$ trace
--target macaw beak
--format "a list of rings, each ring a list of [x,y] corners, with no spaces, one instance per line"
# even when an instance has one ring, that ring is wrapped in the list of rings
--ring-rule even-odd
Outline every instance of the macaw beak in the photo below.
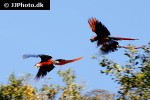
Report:
[[[97,41],[97,36],[95,36],[91,38],[90,39],[91,42]]]
[[[37,68],[38,68],[42,65],[38,63],[34,66]]]

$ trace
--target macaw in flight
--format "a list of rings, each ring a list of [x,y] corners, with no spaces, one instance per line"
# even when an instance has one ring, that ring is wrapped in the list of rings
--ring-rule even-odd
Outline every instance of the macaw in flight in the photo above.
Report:
[[[131,38],[115,37],[111,37],[110,34],[109,30],[104,26],[106,25],[104,25],[99,21],[95,18],[92,18],[88,20],[88,22],[93,32],[96,33],[96,36],[95,36],[90,39],[92,43],[93,42],[97,41],[97,46],[101,46],[100,50],[101,50],[103,54],[106,54],[110,52],[113,52],[119,49],[116,48],[126,48],[126,49],[129,47],[125,46],[120,46],[118,42],[120,40],[139,40],[137,39]],[[136,47],[135,49],[142,48],[140,47]]]
[[[47,73],[54,69],[55,66],[53,65],[64,65],[68,63],[74,62],[82,59],[84,57],[81,57],[69,60],[62,59],[58,59],[54,60],[53,61],[52,56],[42,54],[38,55],[30,54],[25,54],[22,56],[24,60],[25,59],[30,57],[39,58],[37,57],[41,58],[41,61],[39,63],[35,64],[35,67],[39,68],[39,70],[35,78],[36,80],[40,80],[38,79],[42,78],[47,75]]]

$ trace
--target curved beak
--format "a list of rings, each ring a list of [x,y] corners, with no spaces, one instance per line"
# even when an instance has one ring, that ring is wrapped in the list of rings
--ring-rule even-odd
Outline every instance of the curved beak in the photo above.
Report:
[[[97,41],[97,36],[95,36],[91,38],[90,39],[91,42]]]
[[[38,63],[34,65],[37,69],[38,68],[42,65]]]

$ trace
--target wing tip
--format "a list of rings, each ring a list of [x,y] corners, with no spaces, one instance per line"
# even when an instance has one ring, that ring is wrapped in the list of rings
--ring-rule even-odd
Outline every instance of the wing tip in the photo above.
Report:
[[[26,54],[22,55],[22,58],[25,59],[30,57],[30,54]]]
[[[26,54],[22,55],[22,58],[25,59],[31,57],[37,57],[35,58],[39,57],[39,55],[31,54]]]

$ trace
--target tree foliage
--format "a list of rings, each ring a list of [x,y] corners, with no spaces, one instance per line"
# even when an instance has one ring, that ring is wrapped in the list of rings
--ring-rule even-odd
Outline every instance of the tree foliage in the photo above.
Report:
[[[26,81],[30,81],[31,77],[31,74],[27,74],[22,77],[17,78],[14,73],[11,74],[8,79],[8,84],[5,85],[1,84],[0,87],[0,100],[92,100],[94,99],[89,99],[90,96],[90,98],[95,98],[94,100],[99,100],[100,96],[104,96],[104,98],[106,98],[107,95],[110,96],[112,95],[110,93],[106,91],[104,92],[99,92],[99,96],[98,99],[96,99],[98,94],[98,91],[96,94],[94,91],[92,97],[91,96],[91,94],[87,94],[90,92],[87,92],[84,96],[83,92],[84,88],[84,84],[82,83],[76,83],[76,75],[74,71],[73,72],[70,68],[66,70],[65,71],[61,70],[58,71],[58,74],[61,79],[62,83],[61,85],[55,84],[49,84],[46,82],[44,83],[40,89],[36,89],[38,88],[32,86],[28,83],[31,83]],[[50,79],[46,79],[47,82]],[[104,99],[106,100],[110,100],[112,99]],[[100,91],[100,89],[98,90]]]
[[[23,81],[25,80],[22,80],[26,77],[22,78],[16,78],[13,72],[8,79],[8,84],[6,85],[1,85],[0,88],[0,100],[30,100],[37,99],[37,96],[35,94],[35,89],[30,86],[29,84],[25,84],[24,86]]]
[[[141,50],[136,50],[134,46],[130,46],[129,49],[130,50],[126,50],[124,55],[128,57],[127,63],[124,65],[122,65],[111,60],[110,60],[103,56],[103,58],[104,59],[100,60],[100,66],[105,68],[104,70],[100,70],[100,73],[112,76],[112,80],[115,80],[120,86],[120,90],[117,92],[119,93],[118,98],[120,100],[145,100],[150,99],[150,62],[150,43],[147,45],[142,47]],[[98,59],[95,55],[93,58],[94,60],[94,58]]]
[[[45,83],[41,89],[41,95],[42,93],[44,97],[46,95],[47,97],[45,98],[52,100],[58,98],[56,99],[63,100],[81,100],[82,96],[82,94],[81,94],[83,90],[84,85],[82,84],[78,84],[75,82],[76,76],[74,72],[75,71],[73,71],[69,68],[68,70],[64,71],[60,70],[59,69],[58,74],[62,79],[62,83],[63,81],[64,85],[50,84],[51,85],[46,84]],[[55,95],[60,95],[59,97]]]
[[[110,93],[107,91],[105,90],[95,89],[93,90],[92,90],[88,92],[84,95],[82,99],[85,100],[115,100],[115,94]]]

